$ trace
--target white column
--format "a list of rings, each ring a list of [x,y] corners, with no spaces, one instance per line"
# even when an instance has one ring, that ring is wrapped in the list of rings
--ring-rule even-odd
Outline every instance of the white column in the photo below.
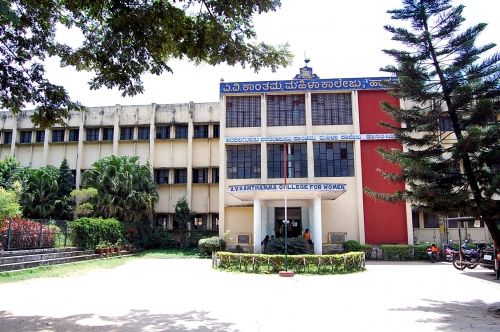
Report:
[[[321,197],[315,197],[314,200],[314,216],[313,229],[312,233],[314,246],[314,253],[317,254],[322,254],[322,222],[321,201]]]
[[[16,157],[16,151],[17,133],[18,130],[17,130],[19,118],[16,114],[16,121],[14,121],[14,125],[12,130],[11,143],[10,151],[10,155]]]
[[[120,137],[120,130],[119,123],[120,117],[121,105],[117,104],[115,107],[114,118],[113,140],[113,142],[112,154],[118,157],[118,145]]]
[[[226,98],[223,94],[220,97],[220,107],[219,148],[219,183],[218,196],[219,228],[219,236],[223,236],[226,230],[225,215],[225,193],[226,189],[225,185],[226,171],[226,147],[224,141],[225,137],[226,119]]]
[[[306,92],[305,99],[306,130],[306,134],[309,136],[313,134],[312,115],[312,101],[311,92]],[[314,147],[312,141],[309,140],[306,142],[307,146],[307,166],[308,182],[314,182]]]
[[[85,117],[85,112],[87,111],[82,111],[81,114],[81,121],[79,125],[78,138],[77,156],[76,167],[76,188],[80,190],[81,182],[81,171],[83,155],[83,143],[86,133],[84,129]]]
[[[156,107],[157,106],[154,102],[151,106],[150,112],[149,117],[150,115],[150,127],[149,148],[149,162],[150,160],[152,170],[154,169],[155,163],[155,140],[156,136],[155,129]]]
[[[262,240],[261,239],[262,235],[261,234],[261,224],[262,210],[261,201],[258,199],[254,199],[254,209],[253,207],[254,217],[253,224],[254,228],[253,235],[254,249],[254,253],[260,253],[261,249],[260,244]]]
[[[49,141],[49,136],[50,132],[48,128],[46,129],[45,129],[43,149],[43,165],[46,166],[48,165]]]
[[[187,185],[186,193],[188,205],[192,208],[192,186],[193,172],[192,168],[193,162],[193,145],[194,127],[193,120],[191,116],[188,123],[188,129],[187,152],[187,181],[186,185]],[[191,109],[191,104],[190,107]]]
[[[360,243],[365,244],[365,237],[364,214],[364,207],[362,169],[361,144],[361,140],[355,140],[353,144],[354,145],[355,175],[355,183],[356,191],[357,207],[358,231],[359,239]],[[358,99],[358,95],[357,91],[353,91],[351,95],[352,101],[353,130],[353,134],[360,134],[359,111]]]

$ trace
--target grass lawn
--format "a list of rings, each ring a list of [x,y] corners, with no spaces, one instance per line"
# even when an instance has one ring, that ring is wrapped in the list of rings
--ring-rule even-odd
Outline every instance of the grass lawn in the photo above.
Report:
[[[163,259],[196,258],[200,257],[197,249],[187,249],[183,250],[177,249],[157,249],[155,250],[148,250],[139,252],[131,256],[114,257],[99,259],[56,265],[44,266],[14,271],[0,272],[0,283],[14,282],[36,278],[53,277],[61,277],[65,276],[85,273],[93,270],[114,268],[123,264],[132,259],[148,258]]]

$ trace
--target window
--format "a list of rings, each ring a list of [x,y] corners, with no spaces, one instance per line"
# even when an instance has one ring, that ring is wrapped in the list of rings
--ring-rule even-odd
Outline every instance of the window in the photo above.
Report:
[[[211,230],[218,230],[219,228],[219,215],[217,214],[212,214],[211,219]]]
[[[155,182],[158,184],[167,184],[169,183],[168,178],[169,170],[166,168],[160,168],[154,170],[154,174]]]
[[[439,119],[439,126],[441,131],[453,131],[453,125],[451,120],[449,116],[440,116]]]
[[[300,177],[307,177],[307,143],[298,143],[296,144],[287,144],[287,167],[288,171],[287,177],[293,178]],[[267,153],[268,163],[267,165],[269,178],[284,178],[284,144],[267,144]]]
[[[175,169],[174,172],[174,183],[187,183],[187,169]]]
[[[214,183],[218,183],[219,181],[219,168],[212,168],[212,178],[211,182]]]
[[[169,139],[170,137],[170,126],[157,126],[156,129],[156,139]]]
[[[121,127],[120,130],[120,140],[132,140],[133,138],[133,133],[134,127]]]
[[[315,177],[331,177],[354,176],[354,165],[353,142],[336,142],[334,143],[314,143],[314,171]]]
[[[298,126],[305,125],[305,95],[283,95],[267,96],[267,126]]]
[[[213,133],[212,137],[215,138],[219,138],[220,136],[220,125],[213,125]]]
[[[352,106],[351,95],[348,93],[320,93],[318,94],[312,94],[311,98],[312,104],[312,125],[337,125],[352,124]]]
[[[208,138],[208,125],[195,125],[194,128],[194,138]]]
[[[102,140],[105,141],[113,141],[114,137],[114,128],[110,127],[108,128],[103,128],[103,136]]]
[[[207,223],[208,217],[207,219],[207,214],[198,214],[194,216],[193,224],[194,230],[199,230],[197,231],[203,230],[207,230]]]
[[[20,143],[31,143],[32,139],[32,131],[21,131],[20,134]]]
[[[208,169],[206,168],[202,168],[204,169],[193,169],[193,183],[208,183]]]
[[[59,129],[55,130],[52,130],[52,142],[63,142],[64,140],[64,134],[65,130],[63,129]]]
[[[226,97],[226,127],[261,127],[261,100],[260,96],[238,96],[236,97]]]
[[[86,141],[98,141],[99,139],[99,128],[87,128],[86,131]]]
[[[186,125],[176,125],[175,128],[175,138],[178,139],[187,139],[188,137],[188,126]]]
[[[45,139],[45,130],[37,130],[36,133],[36,142],[43,143]]]
[[[79,129],[71,129],[69,130],[69,134],[68,141],[74,142],[72,141],[78,141],[79,139]]]
[[[428,213],[424,212],[423,214],[424,218],[424,228],[439,228],[439,216],[436,214]]]
[[[164,213],[157,213],[155,217],[155,227],[160,228],[167,229],[168,223],[168,214]]]
[[[260,145],[255,145],[229,145],[226,147],[227,157],[227,177],[230,179],[259,178],[261,177],[260,163],[261,161],[261,154]]]
[[[150,127],[139,127],[138,130],[138,140],[149,140],[150,134]]]
[[[12,131],[4,131],[3,143],[6,144],[11,144],[12,142]]]
[[[420,214],[418,209],[416,208],[412,208],[412,222],[413,228],[417,229],[420,228],[419,223],[419,214]]]

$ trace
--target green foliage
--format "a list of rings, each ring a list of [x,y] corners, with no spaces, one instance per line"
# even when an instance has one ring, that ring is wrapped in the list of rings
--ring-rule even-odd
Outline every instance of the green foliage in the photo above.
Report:
[[[127,223],[150,221],[154,218],[154,209],[155,205],[158,200],[158,195],[152,173],[149,163],[145,165],[141,165],[137,156],[132,157],[124,156],[120,157],[114,156],[110,156],[101,159],[95,162],[83,175],[83,183],[84,187],[97,188],[98,194],[94,201],[94,215],[107,218],[114,217]]]
[[[187,234],[188,226],[192,219],[193,215],[189,207],[185,197],[180,197],[176,203],[175,207],[174,216],[174,220],[178,223],[180,232],[180,247],[183,248],[187,244],[186,241],[187,241],[186,236],[191,234]]]
[[[91,90],[102,87],[117,88],[125,95],[133,96],[144,91],[141,75],[147,73],[157,75],[172,71],[168,63],[172,59],[187,59],[197,64],[206,63],[213,65],[221,63],[248,65],[257,71],[263,67],[269,67],[273,70],[290,63],[292,58],[287,45],[274,46],[257,42],[252,20],[253,15],[274,11],[280,6],[280,0],[245,0],[223,1],[188,0],[166,1],[140,0],[118,1],[31,1],[11,0],[8,6],[0,1],[2,32],[0,36],[0,67],[5,68],[0,85],[2,93],[0,107],[17,113],[28,103],[34,103],[36,112],[32,119],[37,126],[47,128],[57,124],[63,124],[71,109],[82,109],[81,105],[73,102],[64,88],[51,83],[46,77],[43,62],[48,56],[59,56],[62,66],[73,66],[80,71],[92,71],[95,75],[89,82]],[[83,43],[75,48],[55,40],[56,24],[61,24],[83,36]]]
[[[15,178],[14,177],[15,174],[21,167],[18,161],[13,156],[9,156],[0,161],[0,188],[10,189]]]
[[[355,252],[350,253],[329,255],[296,255],[288,256],[289,271],[297,273],[314,274],[342,274],[363,271],[365,267],[364,253]],[[285,270],[285,255],[254,254],[217,252],[216,256],[217,268],[230,271],[237,271],[255,273],[275,273]]]
[[[174,248],[175,244],[171,235],[168,231],[161,228],[152,228],[148,234],[147,239],[144,244],[144,249],[165,249]]]
[[[19,199],[17,195],[14,191],[7,190],[0,187],[0,222],[7,218],[21,215],[21,207],[19,204]]]
[[[385,159],[400,166],[401,173],[383,172],[384,177],[395,182],[403,182],[407,184],[406,190],[392,194],[368,192],[372,196],[390,201],[407,200],[420,208],[440,214],[455,214],[481,216],[495,241],[500,244],[500,232],[494,223],[500,218],[500,201],[496,198],[500,193],[500,175],[498,171],[500,126],[499,118],[500,102],[500,54],[491,52],[496,44],[476,46],[475,41],[487,24],[479,24],[466,29],[460,29],[464,19],[462,15],[464,6],[453,6],[451,0],[405,0],[401,9],[389,10],[392,19],[405,22],[401,27],[385,26],[386,30],[393,34],[393,39],[402,43],[402,50],[392,49],[383,51],[394,58],[396,64],[381,68],[399,79],[387,84],[394,96],[408,101],[399,107],[386,102],[382,104],[385,111],[398,123],[405,123],[404,127],[391,123],[381,124],[393,130],[398,140],[405,146],[406,150],[379,150]],[[450,122],[449,133],[443,132],[439,122]]]
[[[221,251],[225,250],[226,246],[226,241],[219,237],[215,236],[208,238],[200,239],[198,243],[198,246],[201,254],[208,256],[212,254],[212,252]]]
[[[288,238],[288,246],[287,250],[289,255],[298,255],[310,253],[312,252],[312,249],[308,243],[304,238],[300,237],[294,238]],[[270,238],[267,244],[265,253],[274,255],[279,254],[285,254],[285,242],[284,238]]]
[[[89,216],[93,215],[94,211],[95,199],[98,193],[97,189],[90,187],[89,188],[77,189],[71,191],[70,195],[75,201],[75,208],[74,213],[76,217]]]
[[[100,218],[81,218],[68,223],[70,231],[70,234],[73,244],[81,248],[92,250],[101,242],[106,241],[110,243],[115,243],[123,239],[122,231],[123,232],[121,223],[117,220],[113,218],[106,219]]]
[[[358,241],[354,240],[347,240],[343,245],[345,251],[347,252],[351,252],[362,251],[363,249],[363,247]]]

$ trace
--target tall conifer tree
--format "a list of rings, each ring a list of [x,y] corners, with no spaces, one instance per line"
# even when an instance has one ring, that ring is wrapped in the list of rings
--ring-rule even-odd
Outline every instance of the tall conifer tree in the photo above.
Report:
[[[388,83],[394,95],[405,100],[399,108],[384,102],[381,107],[402,124],[402,128],[385,123],[381,124],[392,129],[398,139],[406,148],[402,151],[380,151],[386,159],[400,165],[402,171],[398,174],[385,172],[384,176],[390,180],[407,182],[406,190],[392,194],[370,193],[376,197],[388,200],[407,200],[417,207],[443,215],[457,213],[483,219],[496,244],[500,246],[500,231],[498,225],[500,206],[498,198],[500,194],[499,107],[500,102],[499,67],[500,55],[492,52],[495,44],[475,46],[476,37],[487,27],[483,23],[467,28],[462,28],[464,6],[453,6],[450,0],[402,0],[403,8],[388,11],[392,19],[405,22],[400,27],[384,26],[393,35],[392,39],[405,45],[402,49],[392,49],[383,51],[394,58],[395,64],[380,69],[396,76],[398,80]]]

